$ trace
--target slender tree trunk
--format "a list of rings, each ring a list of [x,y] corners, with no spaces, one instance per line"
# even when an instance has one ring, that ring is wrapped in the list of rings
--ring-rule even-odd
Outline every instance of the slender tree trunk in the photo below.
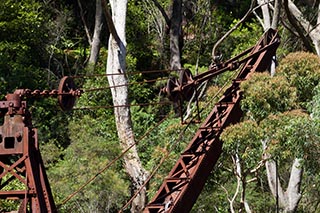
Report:
[[[276,29],[278,28],[278,24],[280,19],[281,5],[281,0],[275,0],[274,5],[273,17],[272,18],[271,27],[272,29]]]
[[[295,212],[298,206],[301,196],[300,190],[302,178],[303,170],[301,163],[302,159],[295,158],[297,159],[294,159],[291,170],[289,182],[287,189],[286,194],[288,198],[288,204],[285,209],[286,212]]]
[[[90,45],[90,54],[87,65],[86,64],[87,72],[91,74],[94,70],[97,63],[100,50],[100,38],[102,26],[102,13],[101,0],[96,0],[95,15],[95,25],[93,34],[92,38],[91,35],[90,30],[86,22],[82,5],[80,0],[78,0],[78,7],[79,5],[81,19],[83,23],[87,38],[88,41]]]
[[[169,29],[170,47],[170,68],[173,70],[177,69],[181,69],[182,65],[181,64],[181,59],[183,43],[182,26],[182,0],[172,0],[171,13],[170,19],[169,17],[165,11],[165,10],[157,0],[152,0],[157,8],[158,8],[164,19]]]
[[[101,44],[100,38],[102,26],[102,13],[101,0],[96,0],[95,22],[95,24],[93,36],[92,40],[90,44],[91,47],[90,52],[90,56],[88,62],[88,68],[89,72],[93,72],[94,69],[97,63],[100,50],[100,42]]]
[[[171,54],[170,59],[170,65],[171,69],[181,69],[181,60],[182,40],[182,25],[181,27],[182,21],[182,0],[173,0],[172,13],[172,15],[170,25],[170,50]]]
[[[261,23],[264,29],[264,31],[268,30],[270,28],[277,29],[280,16],[281,0],[275,0],[274,4],[274,8],[273,14],[272,18],[270,14],[269,4],[272,4],[267,0],[257,0],[258,4],[261,6],[262,14],[263,19],[262,19]],[[274,56],[272,60],[270,68],[270,72],[271,76],[274,76],[275,75],[276,65],[276,56]]]
[[[262,14],[263,18],[263,25],[264,31],[268,30],[271,26],[271,21],[270,23],[271,19],[270,17],[269,5],[268,0],[257,0],[259,5],[261,5]]]
[[[235,154],[232,158],[234,166],[235,171],[234,172],[236,176],[237,180],[237,188],[235,193],[232,199],[227,199],[229,200],[230,208],[231,212],[235,212],[233,204],[238,194],[240,193],[240,205],[239,212],[244,212],[250,213],[252,212],[248,203],[246,199],[246,176],[247,175],[243,174],[241,163],[241,160],[238,154]]]
[[[315,26],[314,26],[308,21],[306,19],[303,15],[302,13],[291,0],[285,0],[284,2],[286,3],[291,13],[295,18],[296,19],[291,21],[294,21],[300,24],[307,33],[307,35],[311,38],[312,42],[314,45],[317,55],[320,56],[320,10],[320,3],[318,3],[317,22]],[[296,29],[297,31],[300,29]]]
[[[128,82],[125,74],[126,58],[126,49],[125,26],[126,17],[127,1],[110,0],[110,3],[112,11],[112,19],[114,24],[115,32],[110,36],[108,50],[107,74],[121,74],[119,75],[109,75],[108,77],[109,85],[112,87],[116,85],[127,85]],[[135,143],[132,125],[130,109],[128,106],[128,86],[123,86],[121,87],[115,87],[111,89],[113,100],[113,104],[117,106],[121,105],[126,107],[114,107],[114,111],[117,129],[121,147],[125,149]],[[130,150],[128,154],[126,154],[124,158],[125,164],[125,168],[131,179],[132,183],[132,193],[141,187],[146,179],[146,173],[142,167],[135,145]],[[146,201],[146,191],[145,187],[132,202],[131,212],[141,212],[145,205]]]
[[[265,164],[266,169],[267,173],[268,184],[272,194],[284,211],[285,212],[293,212],[297,209],[299,202],[301,198],[300,190],[302,178],[302,173],[303,171],[301,163],[301,159],[294,159],[291,169],[289,182],[288,183],[287,189],[285,192],[281,186],[280,179],[278,174],[277,165],[275,161],[271,159],[269,154],[265,154],[263,158],[268,159]],[[266,146],[266,141],[263,141],[262,144],[265,150]]]
[[[281,186],[280,181],[278,174],[276,162],[270,159],[266,161],[265,165],[267,174],[268,182],[269,187],[273,196],[280,204],[284,204],[287,203],[286,197],[284,191]]]
[[[272,29],[276,29],[278,28],[278,24],[280,19],[281,5],[281,0],[275,0],[274,7],[273,15],[272,19],[271,26]],[[277,60],[276,56],[277,55],[273,56],[270,68],[270,72],[271,76],[274,76],[276,72],[276,66]]]

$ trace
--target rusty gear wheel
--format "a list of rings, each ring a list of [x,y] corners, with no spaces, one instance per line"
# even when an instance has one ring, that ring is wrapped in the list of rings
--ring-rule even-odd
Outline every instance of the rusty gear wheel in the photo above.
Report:
[[[66,76],[61,79],[58,90],[58,101],[60,106],[63,111],[67,111],[72,109],[75,103],[76,99],[76,97],[70,93],[77,90],[76,89],[75,84],[72,78],[68,76]]]

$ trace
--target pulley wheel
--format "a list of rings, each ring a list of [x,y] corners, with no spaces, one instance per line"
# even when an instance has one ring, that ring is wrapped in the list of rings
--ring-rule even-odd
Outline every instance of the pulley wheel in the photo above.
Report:
[[[193,94],[195,90],[195,88],[194,84],[191,84],[194,82],[192,74],[190,70],[188,69],[184,69],[186,70],[181,71],[179,78],[179,82],[181,86],[182,90],[181,91],[181,95],[182,95],[184,100],[188,100],[187,101],[191,99]]]
[[[72,78],[67,76],[64,76],[60,81],[58,92],[59,96],[58,97],[58,101],[60,106],[63,111],[67,111],[72,109],[75,103],[76,99],[76,97],[75,96],[71,94],[71,92],[76,90],[75,84]]]

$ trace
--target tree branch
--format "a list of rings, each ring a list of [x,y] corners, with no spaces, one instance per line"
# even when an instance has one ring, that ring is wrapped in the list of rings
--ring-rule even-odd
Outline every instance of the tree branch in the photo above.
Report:
[[[253,11],[253,13],[256,17],[261,25],[262,27],[264,24],[262,20],[256,12],[257,11]]]
[[[292,166],[290,174],[290,177],[286,193],[288,197],[288,207],[287,207],[289,211],[295,211],[301,198],[300,189],[302,178],[303,168],[302,170],[301,159],[296,158],[293,163]]]
[[[82,6],[80,0],[77,0],[80,11],[81,20],[82,20],[86,34],[89,44],[91,45],[92,41],[91,35],[90,34],[89,29],[87,25],[85,20]]]
[[[111,34],[114,38],[118,45],[119,46],[123,45],[122,44],[121,40],[115,28],[111,15],[107,6],[106,0],[102,0],[102,6],[104,9],[104,13],[106,18],[107,24]]]
[[[151,0],[159,10],[164,18],[168,27],[169,29],[171,24],[171,23],[170,19],[166,13],[164,9],[157,0]]]
[[[293,17],[288,5],[288,0],[284,0],[284,8],[288,19],[290,23],[295,29],[299,35],[299,36],[302,40],[304,44],[304,45],[309,52],[313,52],[313,49],[310,43],[306,37],[305,36],[302,29],[301,28],[298,23],[296,19]]]
[[[237,23],[225,34],[217,41],[213,47],[212,52],[212,57],[213,63],[216,56],[216,50],[219,45],[235,30],[237,29],[240,24],[244,22],[253,11],[262,6],[260,4],[257,8],[253,8],[255,0],[251,0],[251,4],[249,10],[247,12],[238,23]]]
[[[220,184],[220,185],[225,192],[227,196],[227,200],[228,200],[231,213],[235,213],[234,207],[233,206],[234,200],[229,198],[229,194],[227,190],[224,186]]]
[[[266,160],[262,160],[258,162],[258,164],[254,169],[250,170],[250,173],[254,173],[258,171],[260,168],[264,166]]]
[[[253,177],[255,178],[252,178],[246,181],[246,184],[249,183],[253,182],[257,180],[257,177]]]
[[[281,4],[281,0],[275,0],[274,6],[274,10],[273,15],[271,26],[272,29],[277,29],[280,18]]]
[[[285,21],[281,20],[281,24],[292,34],[298,38],[299,36],[295,31],[294,32],[292,28],[291,30],[291,28]]]

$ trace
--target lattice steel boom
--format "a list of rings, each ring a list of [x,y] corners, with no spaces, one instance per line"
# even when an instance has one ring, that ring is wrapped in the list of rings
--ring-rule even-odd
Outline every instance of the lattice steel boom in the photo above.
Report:
[[[198,130],[193,138],[172,169],[155,196],[143,211],[146,212],[174,212],[178,213],[189,212],[194,204],[204,185],[206,180],[217,161],[222,151],[222,142],[219,137],[225,127],[230,124],[239,122],[242,115],[240,107],[241,94],[240,87],[241,82],[246,80],[254,71],[264,71],[269,68],[272,59],[280,42],[280,38],[276,30],[269,29],[261,38],[256,45],[238,56],[201,75],[193,77],[186,77],[176,85],[168,83],[167,88],[163,90],[170,93],[172,101],[178,97],[185,97],[190,93],[190,89],[202,81],[210,79],[215,75],[230,69],[234,69],[241,65],[240,72],[215,106],[205,121]],[[244,54],[250,54],[244,58],[240,59]]]

